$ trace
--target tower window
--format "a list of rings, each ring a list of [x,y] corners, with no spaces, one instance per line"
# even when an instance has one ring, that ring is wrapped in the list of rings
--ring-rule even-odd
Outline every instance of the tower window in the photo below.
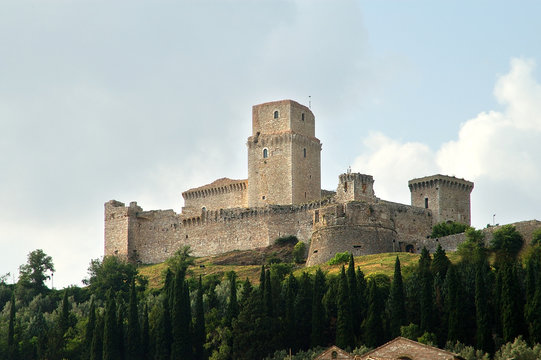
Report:
[[[301,115],[301,120],[304,121],[305,121],[305,115],[303,112]]]
[[[303,150],[304,158],[306,158],[307,152],[305,147]]]
[[[263,150],[263,158],[268,158],[268,150],[269,149],[265,148]]]
[[[274,116],[273,114],[274,119],[278,119],[279,115],[279,113],[276,109],[276,111],[274,111]]]
[[[428,200],[429,202],[428,198],[425,198],[425,208],[428,209]]]

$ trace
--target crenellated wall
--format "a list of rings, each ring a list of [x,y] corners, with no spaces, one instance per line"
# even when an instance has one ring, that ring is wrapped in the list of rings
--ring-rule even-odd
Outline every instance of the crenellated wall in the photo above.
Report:
[[[234,250],[243,250],[269,246],[277,237],[295,235],[301,241],[308,242],[312,232],[313,210],[330,202],[326,200],[301,205],[271,206],[259,208],[238,208],[204,212],[198,216],[186,216],[177,214],[172,210],[144,211],[133,202],[128,208],[122,203],[113,200],[105,204],[106,218],[106,229],[115,229],[115,231],[106,231],[106,242],[105,255],[122,255],[130,260],[145,263],[154,263],[163,262],[182,246],[189,245],[194,256],[202,256],[215,255]],[[126,217],[111,217],[106,214],[126,214]]]
[[[182,193],[185,204],[182,210],[182,215],[193,216],[198,216],[204,211],[243,207],[247,207],[247,180],[234,180],[226,178],[222,178],[217,180],[210,184],[200,187],[188,190]]]

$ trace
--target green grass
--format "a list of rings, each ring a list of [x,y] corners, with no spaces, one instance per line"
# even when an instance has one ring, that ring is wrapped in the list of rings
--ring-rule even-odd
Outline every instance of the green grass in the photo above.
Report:
[[[402,272],[404,276],[410,274],[419,261],[420,254],[414,254],[402,252],[398,253],[386,253],[355,257],[355,267],[359,266],[366,276],[381,274],[392,277],[394,272],[394,267],[396,256],[400,259]],[[204,276],[216,274],[222,276],[231,270],[236,272],[239,280],[243,280],[247,278],[255,285],[259,284],[260,265],[216,265],[212,263],[212,258],[207,257],[205,258],[197,258],[194,265],[189,267],[189,276]],[[160,288],[163,284],[163,275],[167,267],[166,263],[151,265],[146,265],[139,267],[139,273],[148,278],[150,288]],[[299,266],[294,271],[294,275],[299,276],[304,272],[314,274],[319,266],[326,273],[330,275],[339,273],[342,265],[334,265],[322,264],[309,267]],[[459,256],[455,253],[451,252],[446,254],[453,263],[458,262]]]

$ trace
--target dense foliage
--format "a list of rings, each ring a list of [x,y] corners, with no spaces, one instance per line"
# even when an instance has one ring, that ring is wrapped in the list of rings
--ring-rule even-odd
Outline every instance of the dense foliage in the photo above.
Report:
[[[442,222],[434,225],[432,231],[431,238],[438,238],[450,235],[462,233],[466,231],[470,227],[467,225],[462,223],[454,222]]]
[[[335,275],[326,274],[319,269],[313,274],[292,275],[292,265],[276,264],[262,268],[258,287],[232,273],[192,278],[186,266],[192,262],[187,249],[179,252],[164,276],[163,289],[149,289],[134,265],[109,257],[91,262],[85,288],[72,287],[55,291],[23,275],[17,284],[7,285],[4,276],[0,282],[0,359],[214,359],[283,359],[291,353],[294,359],[309,359],[332,343],[359,354],[400,335],[457,352],[467,359],[488,359],[490,354],[496,359],[536,359],[540,356],[541,318],[541,244],[532,245],[517,258],[517,241],[513,229],[503,228],[495,232],[492,247],[486,248],[478,232],[468,230],[468,241],[461,246],[462,260],[453,265],[440,247],[433,255],[423,250],[417,266],[404,272],[397,256],[393,278],[378,274],[365,276],[350,254],[340,254],[341,271]],[[32,274],[32,278],[45,280],[52,269],[52,260],[41,252],[29,256],[28,264],[21,267],[22,274]],[[496,253],[496,261],[490,261],[492,252]]]

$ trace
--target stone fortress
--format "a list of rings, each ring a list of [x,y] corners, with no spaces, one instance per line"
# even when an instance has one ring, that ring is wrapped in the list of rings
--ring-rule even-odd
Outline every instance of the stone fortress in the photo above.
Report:
[[[349,251],[356,256],[385,252],[404,251],[417,252],[424,246],[433,251],[439,242],[445,250],[454,250],[464,236],[452,236],[440,239],[429,239],[433,225],[441,222],[454,221],[470,225],[470,194],[474,186],[472,182],[445,175],[436,175],[410,180],[408,184],[411,194],[411,206],[378,199],[373,190],[373,176],[350,172],[340,175],[336,192],[321,190],[321,143],[315,136],[315,117],[309,108],[290,99],[252,106],[252,135],[247,139],[248,157],[248,180],[218,179],[212,183],[183,192],[184,206],[180,215],[171,210],[145,211],[134,202],[127,206],[113,199],[105,204],[105,255],[115,255],[130,261],[145,263],[163,262],[183,246],[189,245],[194,256],[210,256],[234,250],[246,250],[270,245],[279,237],[294,235],[301,241],[309,244],[307,264],[312,265],[327,261],[337,252]],[[534,222],[532,226],[537,227],[540,222]]]

